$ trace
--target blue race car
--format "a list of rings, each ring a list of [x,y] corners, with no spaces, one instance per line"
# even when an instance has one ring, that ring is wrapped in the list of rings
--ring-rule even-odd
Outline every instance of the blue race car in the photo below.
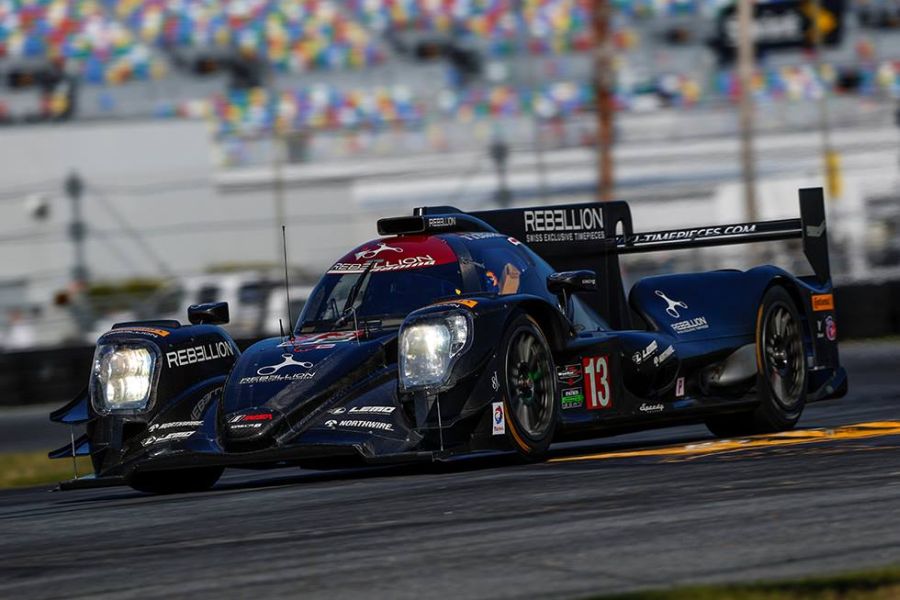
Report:
[[[226,467],[262,468],[289,465],[313,468],[445,459],[462,454],[508,451],[529,459],[542,459],[551,443],[672,424],[703,422],[718,436],[787,430],[794,426],[807,402],[845,395],[848,377],[839,362],[822,190],[800,189],[800,218],[634,234],[628,206],[623,201],[464,213],[451,207],[420,208],[413,215],[379,220],[380,237],[351,251],[327,269],[289,334],[256,342],[243,352],[219,325],[228,321],[227,303],[197,305],[188,309],[189,323],[150,321],[118,324],[98,339],[89,386],[74,400],[50,416],[56,422],[86,426],[86,433],[50,456],[91,455],[95,483],[124,481],[138,490],[160,493],[206,489],[213,485]],[[619,254],[800,238],[813,274],[798,277],[773,266],[647,277],[634,285],[626,297],[619,266]]]

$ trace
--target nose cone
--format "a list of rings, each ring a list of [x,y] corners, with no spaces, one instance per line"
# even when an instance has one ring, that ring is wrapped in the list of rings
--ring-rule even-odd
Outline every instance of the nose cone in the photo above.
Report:
[[[271,338],[256,343],[244,352],[230,375],[224,391],[224,423],[226,439],[247,441],[271,436],[300,426],[331,398],[364,377],[374,369],[394,360],[385,356],[384,345],[396,335],[396,331],[363,340],[360,332],[344,331],[302,336],[286,341],[281,338]]]

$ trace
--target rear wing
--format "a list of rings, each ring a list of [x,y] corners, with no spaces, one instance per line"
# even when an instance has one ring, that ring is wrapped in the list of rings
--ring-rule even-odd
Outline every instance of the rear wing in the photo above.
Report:
[[[593,267],[608,285],[589,299],[613,326],[625,328],[630,320],[619,268],[618,255],[794,239],[801,239],[804,253],[819,283],[827,283],[830,279],[823,188],[805,188],[799,190],[800,218],[634,233],[630,207],[623,201],[601,202],[493,210],[465,213],[452,207],[424,207],[415,209],[415,217],[460,215],[465,214],[478,219],[497,231],[525,242],[533,250],[559,271]]]

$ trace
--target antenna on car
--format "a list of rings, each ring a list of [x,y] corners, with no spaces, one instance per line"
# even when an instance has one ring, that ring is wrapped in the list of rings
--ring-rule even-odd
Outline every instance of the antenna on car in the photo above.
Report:
[[[289,290],[288,265],[287,260],[286,237],[286,229],[284,225],[282,225],[283,248],[284,268],[284,277],[285,291],[287,303],[287,316],[290,329],[290,338],[293,342],[294,337],[293,332],[293,321],[291,317],[291,308]],[[281,328],[281,323],[279,318],[280,326]]]

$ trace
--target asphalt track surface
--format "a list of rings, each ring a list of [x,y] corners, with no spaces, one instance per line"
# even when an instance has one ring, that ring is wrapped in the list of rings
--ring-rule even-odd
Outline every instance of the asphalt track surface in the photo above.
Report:
[[[851,392],[846,399],[809,406],[796,433],[725,444],[717,442],[701,427],[683,427],[559,447],[550,462],[524,466],[505,459],[475,460],[439,467],[394,468],[320,473],[286,470],[227,475],[212,492],[162,497],[146,496],[121,487],[56,493],[40,488],[0,492],[0,598],[175,597],[207,598],[301,596],[305,598],[572,597],[698,582],[732,582],[830,573],[900,563],[900,344],[850,345],[843,355],[851,375]]]

